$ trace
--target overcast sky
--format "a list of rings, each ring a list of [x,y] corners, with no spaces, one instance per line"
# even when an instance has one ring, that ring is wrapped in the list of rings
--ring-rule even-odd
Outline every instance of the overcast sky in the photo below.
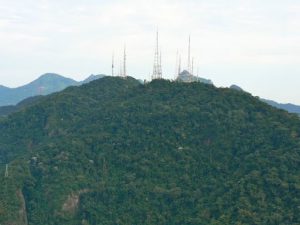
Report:
[[[128,58],[128,74],[138,78],[147,78],[152,74],[156,28],[159,30],[163,72],[164,78],[174,78],[176,55],[177,48],[182,55],[183,67],[187,64],[187,47],[189,34],[191,34],[192,48],[192,54],[195,58],[195,72],[199,67],[199,76],[213,80],[217,86],[228,86],[236,83],[254,95],[282,102],[300,103],[300,0],[150,0],[84,0],[0,0],[0,84],[11,87],[15,87],[31,81],[46,72],[55,72],[79,80],[83,79],[91,74],[111,74],[111,52],[115,52],[117,71],[124,44],[126,42]]]

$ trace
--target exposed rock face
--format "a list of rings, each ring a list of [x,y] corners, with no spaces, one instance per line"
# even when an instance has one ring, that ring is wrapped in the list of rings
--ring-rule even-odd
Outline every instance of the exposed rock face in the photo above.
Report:
[[[79,194],[74,194],[74,193],[70,195],[69,195],[67,200],[66,201],[63,205],[62,210],[64,212],[71,213],[71,214],[75,213],[75,211],[78,205],[79,201]]]
[[[24,196],[21,190],[20,189],[17,193],[17,194],[19,198],[21,203],[21,207],[19,211],[20,220],[19,221],[20,223],[18,224],[23,225],[28,225],[27,216],[26,205]]]
[[[76,193],[71,193],[68,197],[66,201],[64,203],[62,207],[62,211],[65,213],[71,214],[71,215],[75,214],[77,208],[79,204],[79,199],[81,194],[86,193],[89,191],[86,189],[83,190],[81,190]]]
[[[26,205],[24,196],[21,189],[16,192],[16,196],[18,197],[20,205],[20,207],[18,211],[14,220],[6,221],[3,225],[28,225],[27,214]],[[0,225],[2,225],[3,224],[1,222]]]

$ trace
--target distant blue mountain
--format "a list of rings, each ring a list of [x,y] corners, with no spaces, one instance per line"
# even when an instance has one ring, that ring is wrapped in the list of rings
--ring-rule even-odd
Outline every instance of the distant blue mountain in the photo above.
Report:
[[[259,99],[262,101],[274,107],[281,109],[283,109],[291,113],[295,113],[300,115],[300,106],[296,105],[290,103],[286,104],[279,103],[271,100],[263,99]]]
[[[287,111],[291,113],[299,114],[300,116],[300,106],[293,104],[290,103],[286,104],[279,103],[275,101],[266,99],[260,98],[260,100],[270,105],[279,109],[282,109]],[[230,88],[238,91],[245,91],[242,88],[236,85],[231,85]]]
[[[71,86],[75,86],[90,82],[94,80],[99,79],[106,75],[91,75],[86,79],[82,81],[78,82],[72,79],[62,76],[58,74],[50,73],[46,73],[30,83],[20,87],[14,88],[10,88],[0,85],[0,106],[4,106],[15,105],[21,101],[27,98],[39,95],[46,95],[63,90],[67,87]]]
[[[29,97],[40,95],[45,95],[62,90],[67,87],[72,85],[76,85],[77,83],[75,80],[61,76],[61,75],[50,73],[48,73],[41,76],[37,79],[23,86],[15,88],[9,88],[2,86],[0,88],[0,106],[10,105],[14,105],[23,100]]]

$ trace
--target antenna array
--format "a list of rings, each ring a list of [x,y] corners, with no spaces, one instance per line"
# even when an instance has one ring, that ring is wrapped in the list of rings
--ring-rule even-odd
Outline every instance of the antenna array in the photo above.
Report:
[[[162,79],[162,53],[160,48],[159,50],[159,35],[157,30],[156,35],[155,51],[154,58],[153,71],[151,77],[152,80],[157,79]],[[189,74],[188,82],[189,81],[190,83],[193,79],[192,77],[195,71],[194,70],[194,57],[191,57],[191,37],[189,34],[188,45],[188,46],[187,69],[186,69]],[[119,69],[118,76],[125,77],[127,77],[127,62],[126,45],[124,45],[123,57],[120,61],[120,65]],[[181,64],[182,62],[181,55],[177,49],[176,58],[176,63],[174,76],[174,80],[176,80],[181,73],[182,72],[182,68]],[[112,76],[115,76],[115,58],[114,54],[112,54],[112,58],[111,71]],[[198,72],[199,68],[197,68],[197,75],[198,77]]]

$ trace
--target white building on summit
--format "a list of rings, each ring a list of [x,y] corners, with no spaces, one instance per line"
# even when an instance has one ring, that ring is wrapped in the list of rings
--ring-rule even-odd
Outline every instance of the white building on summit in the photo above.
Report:
[[[177,81],[189,83],[187,82],[200,82],[208,84],[212,84],[211,85],[214,83],[210,80],[206,79],[195,76],[190,73],[186,70],[184,70],[180,73],[179,74],[176,80]]]

